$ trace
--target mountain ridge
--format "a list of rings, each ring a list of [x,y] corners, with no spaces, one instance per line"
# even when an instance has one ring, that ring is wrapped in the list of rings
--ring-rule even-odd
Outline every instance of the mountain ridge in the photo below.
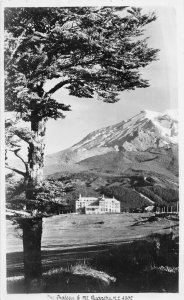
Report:
[[[143,131],[149,129],[151,126],[156,128],[155,129],[158,136],[159,134],[166,143],[172,142],[173,143],[177,143],[176,137],[178,132],[177,131],[177,124],[178,124],[176,116],[176,111],[174,114],[174,110],[167,110],[166,112],[160,113],[152,111],[144,110],[139,113],[125,121],[120,122],[116,124],[96,130],[90,133],[83,139],[78,143],[70,147],[75,150],[81,146],[90,148],[95,146],[99,147],[104,146],[114,146],[113,141],[121,143],[128,140],[127,139],[128,134],[131,141],[130,135],[133,138],[132,132],[135,132],[137,128]],[[100,144],[94,144],[95,140]]]
[[[63,150],[56,153],[47,155],[45,162],[45,174],[48,174],[54,171],[54,165],[57,166],[57,171],[59,171],[59,164],[61,167],[72,169],[72,164],[74,171],[77,167],[80,170],[79,166],[73,165],[79,162],[94,156],[105,155],[110,152],[126,151],[130,152],[132,151],[137,152],[147,151],[152,148],[166,148],[166,149],[178,144],[177,138],[178,134],[177,110],[167,110],[163,113],[144,110],[125,121],[96,130],[90,133],[80,141],[69,148]]]

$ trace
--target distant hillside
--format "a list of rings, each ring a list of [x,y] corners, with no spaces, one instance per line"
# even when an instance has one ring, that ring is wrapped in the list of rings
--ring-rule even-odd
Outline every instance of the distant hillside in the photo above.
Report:
[[[145,151],[128,151],[110,152],[104,155],[94,156],[87,159],[81,161],[76,164],[86,169],[99,171],[103,171],[109,173],[113,173],[120,174],[125,173],[129,170],[142,171],[153,171],[167,176],[172,177],[178,176],[178,147],[175,145],[173,145],[169,148],[164,148],[166,147],[156,149],[152,148]]]
[[[48,176],[56,179],[69,182],[73,185],[73,190],[65,196],[67,202],[73,210],[75,205],[75,199],[76,201],[81,193],[84,196],[93,196],[97,197],[104,194],[106,196],[113,196],[121,202],[121,210],[123,211],[132,209],[143,208],[143,207],[155,204],[161,206],[172,206],[176,208],[176,203],[179,199],[178,186],[178,181],[176,176],[169,176],[151,171],[135,171],[130,169],[122,175],[120,175],[91,171],[81,172],[72,174],[62,175],[58,173]]]

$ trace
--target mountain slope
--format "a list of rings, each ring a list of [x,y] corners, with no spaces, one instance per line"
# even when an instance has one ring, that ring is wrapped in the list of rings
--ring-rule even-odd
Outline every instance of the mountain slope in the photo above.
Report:
[[[169,149],[164,147],[156,149],[151,148],[146,151],[127,151],[109,152],[105,154],[91,157],[80,161],[76,164],[84,169],[100,171],[113,174],[121,174],[126,173],[133,170],[136,172],[140,171],[145,172],[154,172],[165,175],[172,178],[173,177],[178,176],[178,158],[177,160],[178,152],[178,148],[176,145],[172,145]]]
[[[144,110],[137,115],[129,119],[125,122],[121,122],[115,125],[110,126],[95,131],[86,136],[83,140],[73,146],[72,150],[78,150],[82,148],[85,150],[102,147],[116,147],[116,149],[121,146],[126,150],[145,150],[151,147],[161,147],[168,144],[172,143],[177,144],[178,126],[177,115],[176,111],[172,110],[168,110],[164,113],[160,113],[149,111]]]
[[[89,134],[81,141],[70,148],[64,150],[47,156],[46,157],[44,170],[46,175],[56,172],[67,170],[70,172],[79,170],[82,166],[83,170],[89,167],[85,164],[79,164],[77,168],[76,163],[92,157],[104,155],[108,157],[107,153],[112,152],[117,152],[136,153],[149,151],[154,148],[161,149],[161,148],[168,149],[175,147],[177,148],[178,127],[177,112],[174,110],[168,110],[163,113],[154,112],[146,110],[127,120],[114,125],[97,130]],[[129,159],[124,154],[124,164],[127,165]],[[176,153],[175,157],[177,157]]]

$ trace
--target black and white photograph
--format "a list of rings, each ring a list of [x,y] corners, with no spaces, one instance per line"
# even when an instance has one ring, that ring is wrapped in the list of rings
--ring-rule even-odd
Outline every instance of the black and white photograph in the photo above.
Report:
[[[115,1],[52,1],[6,1],[2,7],[3,55],[3,103],[1,107],[2,123],[5,129],[1,131],[2,152],[1,159],[3,184],[1,201],[2,215],[1,223],[3,275],[1,279],[3,295],[2,299],[11,296],[34,294],[35,298],[41,294],[55,300],[54,295],[78,295],[76,300],[95,300],[95,295],[109,295],[110,300],[120,294],[118,300],[133,300],[135,294],[151,295],[180,295],[180,265],[183,260],[179,222],[182,207],[180,187],[181,183],[180,138],[182,133],[179,122],[183,107],[180,103],[181,87],[179,56],[182,42],[180,19],[182,7],[180,1],[147,1],[144,5],[139,1]]]

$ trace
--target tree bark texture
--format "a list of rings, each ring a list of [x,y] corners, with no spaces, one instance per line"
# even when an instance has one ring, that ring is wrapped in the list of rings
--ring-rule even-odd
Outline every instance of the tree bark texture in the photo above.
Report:
[[[42,280],[41,254],[41,247],[42,225],[42,218],[35,218],[33,219],[25,219],[21,221],[21,225],[23,232],[23,242],[24,260],[24,264],[25,284],[25,288],[27,293],[37,293],[42,292],[43,285]]]
[[[33,121],[31,125],[31,127],[33,134],[32,140],[29,144],[28,151],[28,173],[26,177],[27,181],[28,188],[26,198],[30,199],[35,196],[34,195],[31,191],[33,189],[39,189],[40,186],[42,186],[43,178],[44,155],[45,145],[46,119],[43,119],[39,121]],[[29,193],[29,189],[30,191],[30,196]]]
[[[44,154],[45,144],[44,140],[45,138],[46,124],[46,120],[43,119],[38,121],[32,122],[31,126],[32,132],[32,139],[29,144],[28,151],[28,164],[27,173],[25,178],[26,188],[26,197],[27,203],[26,208],[33,214],[33,218],[29,219],[24,219],[21,223],[23,231],[23,238],[24,260],[24,268],[25,280],[26,292],[33,293],[37,292],[41,292],[43,287],[42,282],[41,257],[41,247],[42,225],[42,218],[33,213],[35,209],[34,201],[42,186],[43,182],[43,172]]]

